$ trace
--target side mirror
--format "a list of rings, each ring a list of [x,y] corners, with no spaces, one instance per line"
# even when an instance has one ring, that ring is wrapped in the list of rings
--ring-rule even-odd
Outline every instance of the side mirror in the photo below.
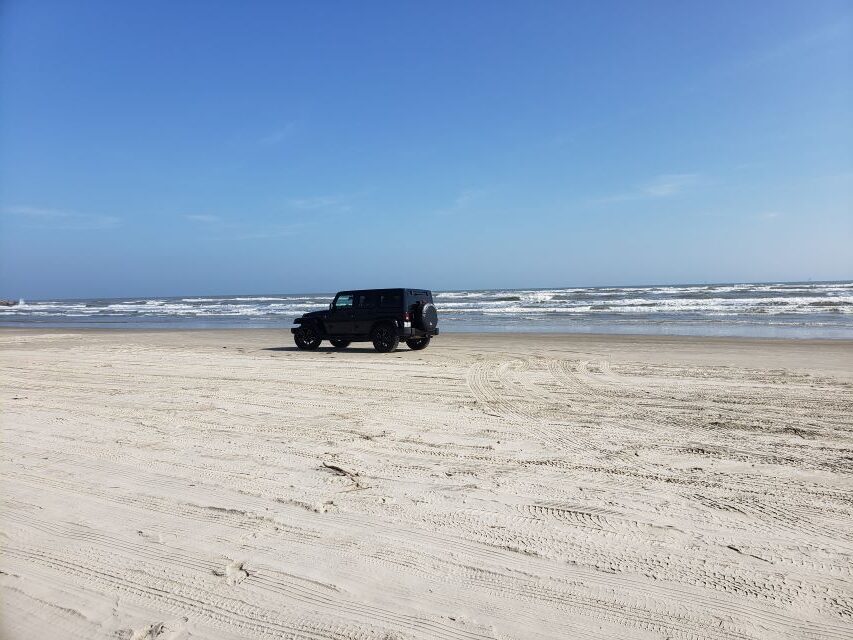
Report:
[[[333,309],[333,303],[329,303],[329,311],[332,311]]]

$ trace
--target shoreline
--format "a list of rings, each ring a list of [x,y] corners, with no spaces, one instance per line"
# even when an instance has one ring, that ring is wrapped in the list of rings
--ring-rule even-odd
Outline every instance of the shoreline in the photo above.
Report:
[[[602,340],[615,339],[661,341],[685,341],[754,342],[758,343],[775,342],[805,344],[809,343],[824,344],[845,344],[853,345],[853,337],[777,337],[730,335],[625,333],[604,332],[516,331],[506,331],[446,330],[442,328],[440,336],[436,337],[435,341],[448,337],[467,337],[526,338],[581,339],[588,338]],[[45,327],[0,325],[0,333],[77,333],[83,335],[90,333],[125,333],[130,334],[207,333],[290,333],[291,324],[277,328],[265,327],[158,327],[154,326],[118,327],[94,326],[89,327],[71,326],[67,327],[57,326]]]
[[[486,355],[505,352],[523,356],[527,354],[560,352],[612,359],[616,362],[645,361],[659,363],[670,361],[719,366],[768,366],[815,370],[825,369],[853,381],[853,339],[813,338],[773,338],[624,334],[452,332],[439,334],[424,351],[412,352],[402,343],[391,357],[413,357],[417,354],[426,359],[437,357],[447,350]],[[381,359],[385,354],[377,354],[369,342],[355,343],[347,349],[336,350],[325,340],[316,352],[300,351],[295,347],[289,327],[280,329],[242,328],[181,328],[177,329],[83,328],[56,329],[40,328],[0,328],[0,354],[3,336],[69,338],[77,345],[84,346],[90,342],[87,338],[114,345],[119,341],[160,348],[204,349],[215,348],[241,349],[246,353],[291,352],[304,357],[314,354],[342,356],[349,354],[372,354]]]

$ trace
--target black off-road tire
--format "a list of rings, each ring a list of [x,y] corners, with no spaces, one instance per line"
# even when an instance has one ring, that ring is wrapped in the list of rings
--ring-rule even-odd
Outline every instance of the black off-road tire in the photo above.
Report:
[[[306,325],[302,325],[296,333],[294,333],[294,341],[297,347],[302,350],[316,350],[320,345],[322,340],[318,331],[313,325],[308,324]]]
[[[397,347],[399,343],[399,338],[396,326],[390,323],[381,323],[375,326],[371,332],[371,339],[377,352],[393,352]]]
[[[339,349],[343,349],[347,347],[351,344],[351,340],[339,339],[330,339],[330,342],[334,348]]]
[[[406,343],[411,350],[420,350],[424,349],[429,345],[431,338],[428,336],[424,337],[418,338],[412,338],[406,339]]]
[[[415,308],[415,325],[422,330],[428,332],[432,331],[437,327],[438,319],[436,307],[430,301],[422,304],[418,304]]]

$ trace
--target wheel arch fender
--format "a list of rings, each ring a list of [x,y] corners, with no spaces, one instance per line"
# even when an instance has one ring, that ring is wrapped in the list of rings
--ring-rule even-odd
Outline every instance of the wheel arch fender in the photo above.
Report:
[[[375,319],[371,323],[368,335],[372,335],[374,331],[378,326],[383,325],[389,325],[393,326],[395,330],[399,330],[400,328],[399,324],[395,318],[391,316],[384,316]]]
[[[322,322],[318,319],[314,318],[301,318],[296,321],[303,327],[307,327],[309,326],[317,332],[321,337],[325,337],[326,335],[325,327]]]

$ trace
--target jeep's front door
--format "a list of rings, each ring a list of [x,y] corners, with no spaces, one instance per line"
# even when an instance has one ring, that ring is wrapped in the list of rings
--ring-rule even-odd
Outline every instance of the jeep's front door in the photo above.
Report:
[[[337,295],[332,304],[326,325],[327,332],[331,335],[347,335],[353,333],[354,325],[353,302],[354,297],[352,293],[342,292]]]

